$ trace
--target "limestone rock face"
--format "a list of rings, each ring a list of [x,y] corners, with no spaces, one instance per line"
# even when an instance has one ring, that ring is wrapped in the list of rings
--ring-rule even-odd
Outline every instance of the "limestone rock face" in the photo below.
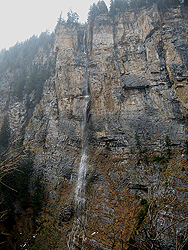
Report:
[[[187,17],[180,8],[170,9],[164,13],[159,12],[156,6],[147,9],[142,9],[137,12],[129,12],[116,16],[114,21],[108,15],[98,16],[93,23],[88,24],[87,35],[87,44],[90,100],[88,110],[88,132],[91,145],[105,145],[109,138],[114,146],[120,145],[125,148],[133,143],[135,131],[141,134],[142,140],[146,141],[157,134],[168,134],[172,137],[182,138],[185,134],[185,125],[179,126],[179,121],[187,117],[187,64],[186,60],[187,44],[185,37],[188,23],[182,21]],[[73,145],[79,147],[81,140],[81,127],[84,91],[86,78],[86,57],[83,51],[83,42],[84,30],[62,26],[56,36],[55,48],[57,55],[55,83],[57,94],[59,113],[59,118],[62,134]]]
[[[58,120],[58,128],[53,128],[52,133],[58,130],[58,137],[65,139],[58,142],[64,150],[61,154],[61,163],[55,172],[56,167],[52,167],[53,176],[57,176],[58,180],[62,181],[58,171],[62,169],[61,176],[66,176],[70,186],[74,187],[81,155],[81,142],[84,138],[82,133],[83,99],[86,92],[86,81],[88,75],[89,93],[89,101],[87,109],[87,120],[85,137],[87,137],[89,156],[87,182],[90,188],[87,195],[88,203],[88,235],[93,233],[96,228],[106,230],[106,234],[111,233],[113,227],[120,231],[124,228],[124,239],[129,236],[134,223],[130,224],[130,217],[134,221],[137,208],[130,206],[134,199],[129,192],[142,197],[151,197],[159,188],[162,194],[165,189],[160,186],[164,181],[162,175],[158,171],[154,172],[143,164],[138,168],[136,164],[137,158],[135,148],[135,133],[139,136],[142,146],[159,153],[165,150],[165,136],[169,136],[175,146],[182,146],[187,134],[187,86],[188,81],[187,56],[187,11],[177,8],[169,9],[164,13],[154,6],[148,9],[144,8],[136,12],[130,11],[116,16],[114,20],[107,15],[97,16],[94,22],[88,24],[86,35],[87,39],[87,57],[84,51],[83,39],[85,29],[63,26],[59,29],[56,35],[55,48],[57,55],[55,83],[59,115]],[[65,205],[61,206],[59,218],[64,218],[64,214],[72,214],[71,200],[66,198]],[[165,177],[171,180],[169,186],[176,182],[174,177]],[[96,236],[96,240],[101,241],[100,236]],[[49,173],[49,180],[53,179]],[[125,209],[121,210],[122,205]]]
[[[11,131],[18,135],[22,133],[25,142],[31,140],[31,149],[35,154],[35,168],[34,177],[41,176],[49,198],[49,213],[56,219],[63,223],[61,232],[64,236],[62,250],[67,248],[66,240],[71,229],[74,213],[74,197],[79,165],[81,158],[83,140],[87,141],[88,167],[86,178],[87,214],[88,222],[86,233],[96,247],[98,241],[101,249],[110,249],[109,245],[102,244],[118,237],[117,249],[121,249],[120,243],[128,240],[134,226],[139,209],[140,197],[148,199],[157,193],[166,194],[178,186],[181,190],[178,197],[186,197],[185,184],[186,173],[184,172],[186,159],[184,146],[184,142],[187,138],[188,98],[188,15],[187,8],[180,7],[167,9],[164,13],[155,6],[117,15],[114,19],[107,15],[97,16],[94,21],[86,26],[62,25],[56,31],[54,50],[56,57],[55,75],[45,82],[40,102],[34,104],[35,92],[31,93],[20,101],[15,99],[9,100],[8,94],[10,86],[6,84],[1,84],[1,88],[6,94],[0,101],[1,106],[8,102],[8,112]],[[169,165],[165,162],[165,167],[152,160],[155,152],[158,157],[167,156],[167,151],[165,141],[167,134],[172,141],[173,151]],[[87,91],[87,82],[89,90],[89,101],[87,107],[87,124],[83,124],[84,97]],[[177,167],[178,177],[170,170]],[[0,119],[3,120],[3,112],[1,108]],[[90,238],[93,234],[95,229],[95,238]],[[39,52],[38,61],[42,60]],[[32,105],[28,108],[28,100]],[[178,146],[178,154],[174,153]],[[85,129],[83,134],[83,125]],[[160,160],[164,158],[155,158]]]
[[[70,144],[80,146],[81,144],[81,132],[80,127],[82,119],[83,107],[82,107],[85,88],[86,61],[86,57],[83,51],[83,30],[80,31],[74,28],[70,29],[63,26],[59,31],[56,38],[55,44],[55,48],[58,52],[57,57],[55,82],[58,101],[59,115],[59,119],[61,126],[62,131],[62,135],[66,137]]]
[[[129,144],[136,131],[142,134],[143,139],[146,141],[156,134],[161,133],[166,134],[170,133],[172,137],[179,137],[184,136],[184,131],[183,126],[179,126],[179,121],[187,116],[187,68],[186,64],[187,52],[187,40],[182,38],[186,37],[187,23],[183,21],[186,14],[180,9],[171,9],[164,13],[160,13],[155,5],[149,9],[142,9],[137,12],[129,12],[116,16],[114,22],[107,16],[100,16],[96,18],[95,22],[91,24],[92,33],[89,37],[88,41],[89,55],[89,83],[91,95],[90,114],[90,122],[92,129],[91,134],[95,141],[104,139],[105,137],[123,141]],[[175,46],[174,36],[176,41],[177,45]]]
[[[114,150],[129,152],[135,144],[135,133],[139,134],[141,141],[152,147],[151,139],[159,135],[163,137],[168,134],[171,139],[184,139],[186,132],[186,122],[188,111],[187,104],[188,100],[187,89],[188,74],[187,51],[187,9],[177,8],[172,8],[162,13],[155,5],[149,8],[143,8],[137,11],[130,11],[118,15],[113,19],[107,15],[97,16],[94,21],[85,27],[63,25],[57,29],[54,47],[54,51],[57,56],[55,74],[54,78],[48,80],[45,84],[42,97],[40,103],[35,104],[35,91],[28,96],[25,95],[21,101],[9,97],[10,82],[14,75],[7,74],[2,81],[1,90],[5,92],[1,101],[1,122],[4,116],[3,106],[8,105],[9,122],[12,133],[18,136],[25,133],[25,141],[30,137],[40,142],[44,141],[45,147],[44,153],[48,148],[56,150],[58,148],[65,150],[64,156],[56,156],[59,163],[52,162],[48,164],[55,166],[61,162],[64,170],[63,176],[68,176],[69,181],[72,177],[76,177],[77,165],[80,160],[82,135],[83,101],[86,90],[86,81],[88,77],[90,99],[87,109],[87,134],[88,146],[104,149],[109,147]],[[41,49],[35,57],[35,62],[43,64],[48,60]],[[86,47],[87,57],[84,51],[84,43]],[[49,173],[48,178],[54,178]],[[62,179],[58,173],[56,177]]]

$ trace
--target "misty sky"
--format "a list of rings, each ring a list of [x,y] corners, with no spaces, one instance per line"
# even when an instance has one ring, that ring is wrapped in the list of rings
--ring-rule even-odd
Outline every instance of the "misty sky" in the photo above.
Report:
[[[99,1],[97,0],[1,0],[0,7],[0,50],[4,48],[8,48],[13,45],[17,42],[21,42],[29,38],[33,35],[38,35],[42,32],[48,29],[51,33],[54,29],[61,12],[66,20],[66,15],[70,8],[75,12],[79,14],[80,18],[80,22],[84,23],[87,19],[87,15],[90,5]],[[108,8],[109,6],[110,0],[105,0]]]

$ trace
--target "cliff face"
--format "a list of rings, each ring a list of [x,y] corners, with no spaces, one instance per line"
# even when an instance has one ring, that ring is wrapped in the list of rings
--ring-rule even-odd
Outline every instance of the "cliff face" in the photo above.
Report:
[[[144,162],[138,147],[147,148],[150,161],[154,153],[162,154],[165,150],[165,138],[167,134],[172,141],[174,153],[171,165],[178,168],[186,165],[186,159],[181,155],[179,149],[183,150],[183,144],[187,137],[188,97],[188,13],[186,8],[172,8],[162,13],[155,5],[147,9],[143,8],[136,12],[131,11],[118,15],[113,19],[106,15],[96,17],[93,23],[89,23],[85,34],[85,27],[68,27],[64,25],[57,30],[54,47],[56,55],[56,65],[55,76],[50,78],[45,82],[40,102],[35,106],[25,128],[24,139],[32,138],[38,144],[35,148],[35,171],[34,176],[38,175],[42,176],[49,198],[49,211],[53,217],[62,222],[58,226],[63,235],[57,236],[59,249],[67,249],[66,240],[72,226],[74,211],[74,189],[77,178],[77,171],[81,156],[81,143],[83,139],[82,128],[82,122],[84,99],[87,77],[89,86],[89,101],[87,109],[87,122],[84,138],[87,142],[89,155],[87,178],[87,217],[86,236],[93,245],[100,243],[110,248],[112,239],[116,238],[116,249],[120,249],[121,242],[128,239],[134,227],[135,219],[140,207],[139,202],[140,197],[149,199],[159,192],[166,197],[174,185],[181,189],[178,194],[181,198],[186,194],[185,185],[170,170],[170,166],[163,167],[153,162]],[[9,104],[8,109],[10,128],[19,133],[21,125],[25,120],[26,109],[23,99],[20,103],[13,100]],[[83,40],[86,34],[87,42],[87,55],[84,51]],[[42,239],[46,245],[44,234],[39,237],[39,243]],[[180,176],[185,181],[185,174]],[[135,139],[138,134],[137,145]]]
[[[162,16],[154,6],[150,9],[144,9],[135,14],[131,12],[118,16],[112,24],[108,17],[99,17],[95,22],[93,26],[93,37],[90,37],[91,51],[89,51],[91,63],[90,72],[91,110],[91,123],[93,127],[94,137],[99,139],[105,137],[118,137],[117,140],[125,141],[130,144],[130,135],[135,133],[135,131],[142,134],[144,140],[147,140],[159,133],[165,134],[170,132],[172,137],[179,137],[183,132],[177,123],[187,115],[186,101],[187,87],[186,83],[187,81],[187,43],[184,38],[187,25],[181,13],[180,9],[170,10]],[[180,22],[186,25],[180,28]],[[176,40],[176,34],[179,34]],[[171,128],[169,132],[169,123]]]

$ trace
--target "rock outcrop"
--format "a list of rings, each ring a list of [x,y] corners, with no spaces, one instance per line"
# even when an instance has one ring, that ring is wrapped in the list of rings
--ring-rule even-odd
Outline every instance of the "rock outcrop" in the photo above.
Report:
[[[74,188],[77,178],[77,171],[81,156],[83,101],[86,88],[86,79],[88,78],[90,96],[87,111],[86,139],[88,143],[89,153],[87,180],[87,210],[88,224],[86,228],[87,241],[100,248],[111,249],[111,241],[115,242],[118,250],[122,243],[127,241],[134,227],[137,214],[140,208],[139,202],[140,198],[149,199],[159,192],[167,198],[173,187],[180,197],[187,196],[185,185],[186,173],[180,173],[180,166],[186,168],[186,156],[182,152],[187,135],[188,101],[188,10],[184,7],[170,8],[164,11],[160,10],[155,5],[149,8],[143,8],[137,11],[129,11],[112,18],[107,15],[97,16],[93,22],[84,27],[62,25],[57,29],[54,46],[54,50],[57,56],[55,75],[45,82],[40,102],[33,109],[29,119],[25,119],[29,111],[26,111],[26,99],[16,102],[12,100],[7,104],[11,131],[19,133],[24,125],[24,140],[32,139],[35,153],[35,171],[34,176],[40,175],[43,179],[49,198],[48,208],[51,215],[62,224],[57,227],[64,236],[62,245],[66,249],[66,239],[70,231],[74,214]],[[151,160],[155,152],[159,157],[166,151],[165,136],[171,138],[173,155],[171,163],[164,166]],[[85,30],[87,41],[87,56],[84,52],[83,38]],[[172,173],[172,166],[178,169],[181,178]],[[2,84],[2,89],[8,90],[7,84]],[[2,107],[5,103],[5,99],[1,99]]]

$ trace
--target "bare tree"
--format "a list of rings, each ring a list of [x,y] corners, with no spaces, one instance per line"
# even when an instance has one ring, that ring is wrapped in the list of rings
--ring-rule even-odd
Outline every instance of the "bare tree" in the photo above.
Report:
[[[11,187],[7,185],[3,182],[3,178],[8,174],[16,170],[19,171],[21,171],[17,169],[19,161],[24,160],[24,159],[27,154],[27,148],[30,142],[29,140],[26,144],[25,144],[21,146],[17,146],[19,140],[17,139],[13,139],[10,144],[8,148],[6,150],[0,157],[0,184],[5,186],[14,191],[17,192],[17,190],[16,190]],[[4,220],[8,212],[9,211],[5,209],[4,211],[0,212],[0,222]],[[1,192],[0,197],[0,204],[2,204],[4,200],[3,194]]]
[[[160,207],[157,204],[155,200],[149,205],[147,215],[143,223],[138,230],[133,232],[132,238],[133,240],[132,244],[129,244],[129,249],[145,249],[149,250],[154,249],[166,249],[183,250],[188,243],[188,218],[184,212],[177,209],[177,196],[172,201],[167,204]]]

